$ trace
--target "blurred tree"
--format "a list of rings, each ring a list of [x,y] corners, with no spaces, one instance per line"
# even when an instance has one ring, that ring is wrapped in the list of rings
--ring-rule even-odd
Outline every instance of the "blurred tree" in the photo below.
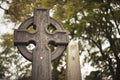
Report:
[[[92,71],[89,76],[86,76],[85,80],[102,80],[101,73],[100,71]]]
[[[100,1],[95,1],[92,3],[89,2],[87,5],[92,7],[93,6],[95,8],[91,8],[87,9],[87,12],[91,13],[86,16],[85,15],[84,19],[86,18],[88,22],[87,23],[85,31],[85,33],[86,35],[81,36],[85,39],[88,40],[88,45],[90,45],[90,47],[91,48],[87,49],[88,53],[88,56],[86,56],[86,59],[89,63],[92,59],[92,65],[96,67],[97,68],[102,71],[102,72],[105,76],[104,75],[104,79],[105,77],[110,80],[119,80],[120,78],[120,62],[119,64],[120,58],[120,50],[119,45],[120,42],[119,35],[120,37],[119,16],[118,14],[120,10],[119,3],[119,1],[115,0],[102,0]],[[90,56],[89,58],[87,57]],[[90,1],[92,0],[88,0]],[[94,2],[94,6],[93,4]],[[96,4],[96,8],[95,6]]]
[[[12,79],[16,79],[20,76],[23,76],[23,74],[28,73],[30,73],[30,68],[29,70],[30,64],[31,63],[27,63],[23,65],[22,64],[26,61],[21,61],[22,57],[21,59],[20,53],[19,55],[17,50],[13,45],[13,34],[3,34],[5,35],[1,35],[1,39],[0,46],[2,47],[2,51],[0,53],[0,73],[1,77],[7,77],[5,78],[9,80]]]
[[[50,8],[53,13],[53,17],[54,17],[61,22],[62,22],[65,29],[69,30],[71,36],[71,40],[73,38],[77,38],[83,41],[81,42],[83,50],[82,48],[81,50],[81,54],[83,51],[87,51],[87,53],[85,59],[86,62],[91,62],[91,65],[100,70],[102,74],[105,74],[102,77],[106,78],[108,80],[112,79],[113,80],[120,80],[120,55],[120,39],[119,41],[120,35],[120,10],[120,1],[118,0],[50,0],[11,0],[2,0],[1,3],[2,5],[2,2],[5,2],[10,6],[9,9],[6,9],[1,6],[0,8],[4,10],[6,15],[4,17],[15,23],[19,23],[23,21],[34,14],[33,13],[34,8],[39,8],[43,7],[46,8]],[[56,69],[57,69],[58,66],[56,66],[60,63],[56,64],[55,63]],[[53,71],[59,71],[57,70],[55,70]],[[5,48],[4,45],[3,48]]]

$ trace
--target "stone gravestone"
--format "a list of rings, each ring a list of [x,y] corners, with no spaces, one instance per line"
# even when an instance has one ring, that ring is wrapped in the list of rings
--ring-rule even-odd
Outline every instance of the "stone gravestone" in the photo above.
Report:
[[[14,43],[17,47],[21,54],[27,59],[32,62],[32,80],[51,80],[51,60],[53,60],[60,56],[62,54],[66,47],[69,41],[68,35],[66,31],[63,28],[57,21],[50,17],[49,16],[49,10],[47,9],[35,9],[34,14],[34,16],[26,20],[20,25],[18,29],[14,31]],[[32,51],[32,55],[26,48],[26,46],[30,43],[32,43],[36,45],[35,49]],[[52,53],[48,47],[48,45],[49,43],[56,46],[55,52],[54,50]],[[28,32],[28,28],[32,25],[34,28],[35,30],[36,31],[32,33]],[[50,25],[55,28],[55,31],[51,33],[48,29],[48,26]]]
[[[67,53],[67,62],[66,63],[67,67],[66,80],[82,80],[81,71],[80,64],[80,60],[79,56],[80,58],[79,51],[79,43],[78,45],[79,41],[77,40],[71,40],[69,44],[67,50],[68,48]]]

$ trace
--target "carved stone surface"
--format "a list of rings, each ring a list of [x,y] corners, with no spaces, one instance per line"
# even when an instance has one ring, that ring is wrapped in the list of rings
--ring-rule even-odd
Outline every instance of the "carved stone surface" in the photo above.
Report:
[[[63,28],[57,21],[50,17],[49,16],[49,10],[47,9],[35,9],[34,14],[34,16],[28,19],[22,23],[18,29],[14,31],[14,43],[18,48],[18,49],[23,56],[27,59],[31,61],[32,61],[32,80],[51,80],[51,60],[53,60],[60,56],[62,54],[66,47],[69,41],[68,35],[66,31]],[[32,43],[36,45],[36,47],[32,52],[32,54],[28,51],[26,47],[29,43]],[[56,46],[56,47],[55,51],[51,52],[47,45],[50,43]],[[48,31],[48,26],[51,25],[56,29],[53,33],[52,31],[52,33]],[[28,32],[28,29],[31,25],[34,26],[35,30],[33,33]]]

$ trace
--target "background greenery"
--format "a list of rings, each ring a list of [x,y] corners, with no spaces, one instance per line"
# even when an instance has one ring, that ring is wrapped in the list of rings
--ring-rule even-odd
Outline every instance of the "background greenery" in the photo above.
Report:
[[[96,68],[97,71],[92,71],[90,75],[86,77],[86,80],[90,79],[93,80],[120,80],[120,28],[120,1],[118,0],[1,0],[0,3],[0,8],[4,10],[5,12],[4,18],[9,22],[12,22],[16,24],[14,25],[20,24],[22,22],[26,19],[32,16],[34,8],[50,8],[53,13],[53,17],[63,24],[64,28],[70,32],[71,39],[79,39],[80,41],[81,46],[80,53],[83,54],[83,52],[86,52],[84,60],[84,62],[89,63]],[[30,69],[31,63],[26,63],[28,62],[24,61],[25,65],[21,65],[24,63],[21,61],[21,57],[18,53],[16,49],[13,45],[13,34],[5,34],[0,37],[2,41],[1,41],[0,45],[3,49],[3,50],[0,54],[0,77],[4,77],[5,76],[9,80],[14,76],[16,80],[25,80],[26,77],[30,75]],[[64,73],[65,68],[63,67],[59,69],[62,69],[58,72],[57,67],[62,64],[63,58],[59,58],[53,62],[53,68],[54,66],[53,73],[53,80],[64,80]],[[15,65],[15,69],[16,73],[10,70],[11,65]],[[3,7],[3,4],[7,4],[10,8]]]

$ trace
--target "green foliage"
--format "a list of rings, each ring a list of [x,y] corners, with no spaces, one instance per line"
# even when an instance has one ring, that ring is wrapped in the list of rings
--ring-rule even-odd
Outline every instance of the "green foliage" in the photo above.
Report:
[[[23,63],[26,61],[22,61],[21,62],[22,58],[18,52],[16,48],[15,46],[14,48],[13,41],[13,34],[3,34],[5,35],[1,35],[1,40],[0,44],[2,48],[2,51],[0,53],[0,64],[1,62],[0,67],[0,73],[3,73],[0,75],[5,75],[2,77],[5,77],[10,80],[11,79],[17,79],[17,77],[18,77],[26,75],[28,75],[26,76],[30,75],[30,69],[29,69],[31,65],[30,63],[27,63],[23,65]],[[15,78],[12,78],[13,77]]]
[[[85,80],[102,80],[102,76],[100,71],[92,71],[89,76],[86,76]]]
[[[120,71],[119,73],[120,67],[120,62],[119,64],[120,58],[120,52],[119,48],[120,44],[119,38],[120,34],[120,8],[120,1],[118,0],[12,0],[12,1],[8,10],[5,10],[5,18],[9,19],[13,22],[15,23],[19,23],[32,16],[34,8],[47,8],[51,9],[54,13],[53,12],[53,17],[55,17],[58,21],[62,23],[65,29],[67,29],[70,33],[71,38],[78,38],[82,41],[81,44],[83,43],[85,44],[80,47],[82,47],[81,52],[82,52],[86,51],[87,53],[85,58],[85,62],[91,62],[91,65],[95,67],[99,70],[101,70],[101,74],[104,75],[103,77],[107,79],[111,78],[113,80],[120,80]],[[7,35],[7,37],[1,37],[2,40],[3,38],[3,43],[1,44],[3,48],[3,53],[2,51],[1,55],[12,53],[15,51],[10,49],[14,48],[13,47],[13,45],[10,39],[11,36],[11,38],[14,36],[10,35],[12,36]],[[61,60],[57,60],[53,63],[54,67],[54,72],[52,73],[56,73],[59,74],[57,67],[60,63],[58,62]],[[12,61],[11,59],[7,61]],[[18,64],[19,68],[20,67],[19,65],[21,64]],[[64,71],[63,73],[60,75],[63,75]],[[24,70],[19,70],[22,71]]]

